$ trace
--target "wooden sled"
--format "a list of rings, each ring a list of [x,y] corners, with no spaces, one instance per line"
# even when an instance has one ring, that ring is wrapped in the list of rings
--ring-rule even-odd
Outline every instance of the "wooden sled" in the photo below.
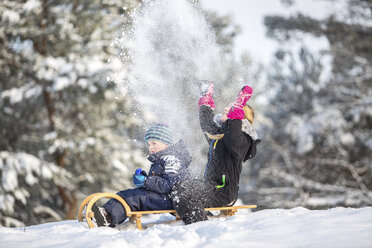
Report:
[[[97,193],[90,195],[84,199],[79,208],[78,213],[78,221],[80,222],[85,219],[87,221],[89,228],[96,227],[92,219],[94,218],[94,214],[92,211],[92,207],[94,203],[103,198],[113,198],[119,201],[123,206],[126,212],[126,214],[131,222],[135,222],[137,229],[142,230],[141,217],[146,214],[165,214],[163,213],[175,214],[177,220],[180,220],[179,216],[177,215],[175,210],[165,210],[143,211],[131,211],[129,206],[124,199],[117,195],[113,193]],[[220,207],[214,208],[205,208],[206,211],[215,211],[220,210],[218,217],[229,216],[233,216],[240,209],[250,209],[258,207],[255,205],[243,205],[241,206]],[[85,208],[85,213],[83,212]]]

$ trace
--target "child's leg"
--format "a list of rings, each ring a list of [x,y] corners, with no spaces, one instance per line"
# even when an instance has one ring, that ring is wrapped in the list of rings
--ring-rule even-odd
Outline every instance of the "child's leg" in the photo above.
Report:
[[[112,220],[112,224],[114,225],[119,224],[125,221],[127,217],[125,210],[121,203],[115,199],[110,199],[110,200],[102,206],[111,214]],[[118,195],[122,197],[127,203],[130,206],[131,210],[135,211],[139,209],[137,209],[140,204],[141,198],[143,198],[146,193],[144,188],[137,188],[133,189],[130,189],[121,191],[116,193]]]
[[[110,200],[103,205],[103,206],[106,210],[106,211],[110,213],[112,219],[112,223],[110,223],[114,226],[121,223],[125,221],[127,217],[126,214],[126,212],[124,208],[120,202],[115,199],[110,199]]]
[[[126,202],[130,207],[132,211],[160,210],[174,209],[171,202],[167,195],[159,194],[155,192],[149,191],[142,187],[139,188],[130,189],[118,192],[117,195],[121,196]],[[121,203],[114,199],[111,199],[103,206],[111,215],[114,225],[119,224],[125,221],[127,217],[124,208]]]
[[[175,209],[185,224],[189,224],[201,221],[207,220],[207,214],[204,208],[209,207],[214,207],[219,205],[218,200],[216,194],[214,185],[204,180],[199,180],[195,179],[191,180],[185,181],[176,186],[171,196]]]

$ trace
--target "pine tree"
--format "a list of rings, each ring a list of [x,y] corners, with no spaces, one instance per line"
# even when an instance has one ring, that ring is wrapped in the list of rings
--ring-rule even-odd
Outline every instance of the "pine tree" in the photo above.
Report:
[[[140,146],[133,141],[141,130],[141,116],[132,116],[133,100],[122,90],[109,78],[122,69],[116,48],[112,45],[122,25],[128,21],[122,14],[136,5],[138,1],[48,1],[31,0],[27,1],[2,1],[0,5],[1,20],[0,35],[0,84],[0,151],[5,151],[0,169],[3,179],[15,174],[15,178],[19,178],[17,187],[8,187],[3,181],[0,192],[1,198],[14,199],[14,209],[23,209],[11,213],[4,207],[0,208],[1,213],[25,224],[34,224],[46,219],[45,214],[39,214],[39,219],[31,218],[37,209],[54,209],[57,214],[70,219],[75,218],[76,208],[81,196],[100,190],[116,190],[128,187],[130,171],[142,160],[143,155]],[[41,173],[33,173],[43,190],[37,189],[20,178],[26,176],[12,161],[20,156],[31,156],[41,164],[59,168],[51,170],[52,178]],[[61,172],[71,175],[66,182],[54,180]],[[41,192],[43,196],[39,207],[37,196]],[[21,190],[24,198],[18,197]],[[49,185],[44,187],[44,181]]]
[[[303,34],[310,34],[316,37],[323,37],[327,39],[330,47],[326,53],[331,59],[331,72],[329,78],[321,79],[322,67],[327,66],[321,57],[302,50],[297,59],[288,51],[279,51],[271,67],[277,70],[271,72],[269,79],[276,92],[270,104],[273,108],[266,113],[272,120],[272,127],[267,129],[268,135],[267,151],[274,155],[264,161],[265,168],[262,172],[261,186],[295,187],[294,191],[287,188],[285,192],[289,201],[285,203],[266,197],[268,204],[292,206],[300,204],[312,208],[336,206],[362,206],[370,204],[372,185],[372,172],[370,155],[372,147],[370,143],[372,135],[370,131],[372,127],[370,100],[372,93],[372,55],[371,2],[363,0],[350,0],[340,13],[333,14],[323,20],[319,20],[300,14],[291,17],[269,16],[264,19],[268,35],[283,43],[300,40]]]

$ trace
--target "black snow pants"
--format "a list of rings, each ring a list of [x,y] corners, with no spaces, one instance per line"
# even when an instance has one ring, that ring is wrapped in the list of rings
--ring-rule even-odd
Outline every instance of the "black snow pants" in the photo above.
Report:
[[[214,184],[207,180],[201,179],[189,179],[181,182],[174,187],[171,195],[171,199],[174,207],[180,217],[186,225],[200,221],[207,220],[207,213],[203,208],[214,207],[218,207],[225,206],[229,204],[228,202],[224,202],[218,195],[217,189]]]

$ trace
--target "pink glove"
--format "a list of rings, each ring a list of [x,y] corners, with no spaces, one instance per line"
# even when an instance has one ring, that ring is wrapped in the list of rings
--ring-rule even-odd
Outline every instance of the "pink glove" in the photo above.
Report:
[[[230,119],[237,119],[241,120],[244,119],[244,112],[243,108],[246,103],[250,98],[251,97],[253,92],[252,88],[248,86],[244,86],[238,95],[236,100],[232,107],[231,107],[227,116]]]
[[[203,105],[209,106],[210,108],[214,109],[215,107],[215,105],[214,100],[212,96],[213,92],[213,82],[210,82],[203,80],[200,86],[200,90],[201,96],[199,99],[198,104],[199,108]]]

